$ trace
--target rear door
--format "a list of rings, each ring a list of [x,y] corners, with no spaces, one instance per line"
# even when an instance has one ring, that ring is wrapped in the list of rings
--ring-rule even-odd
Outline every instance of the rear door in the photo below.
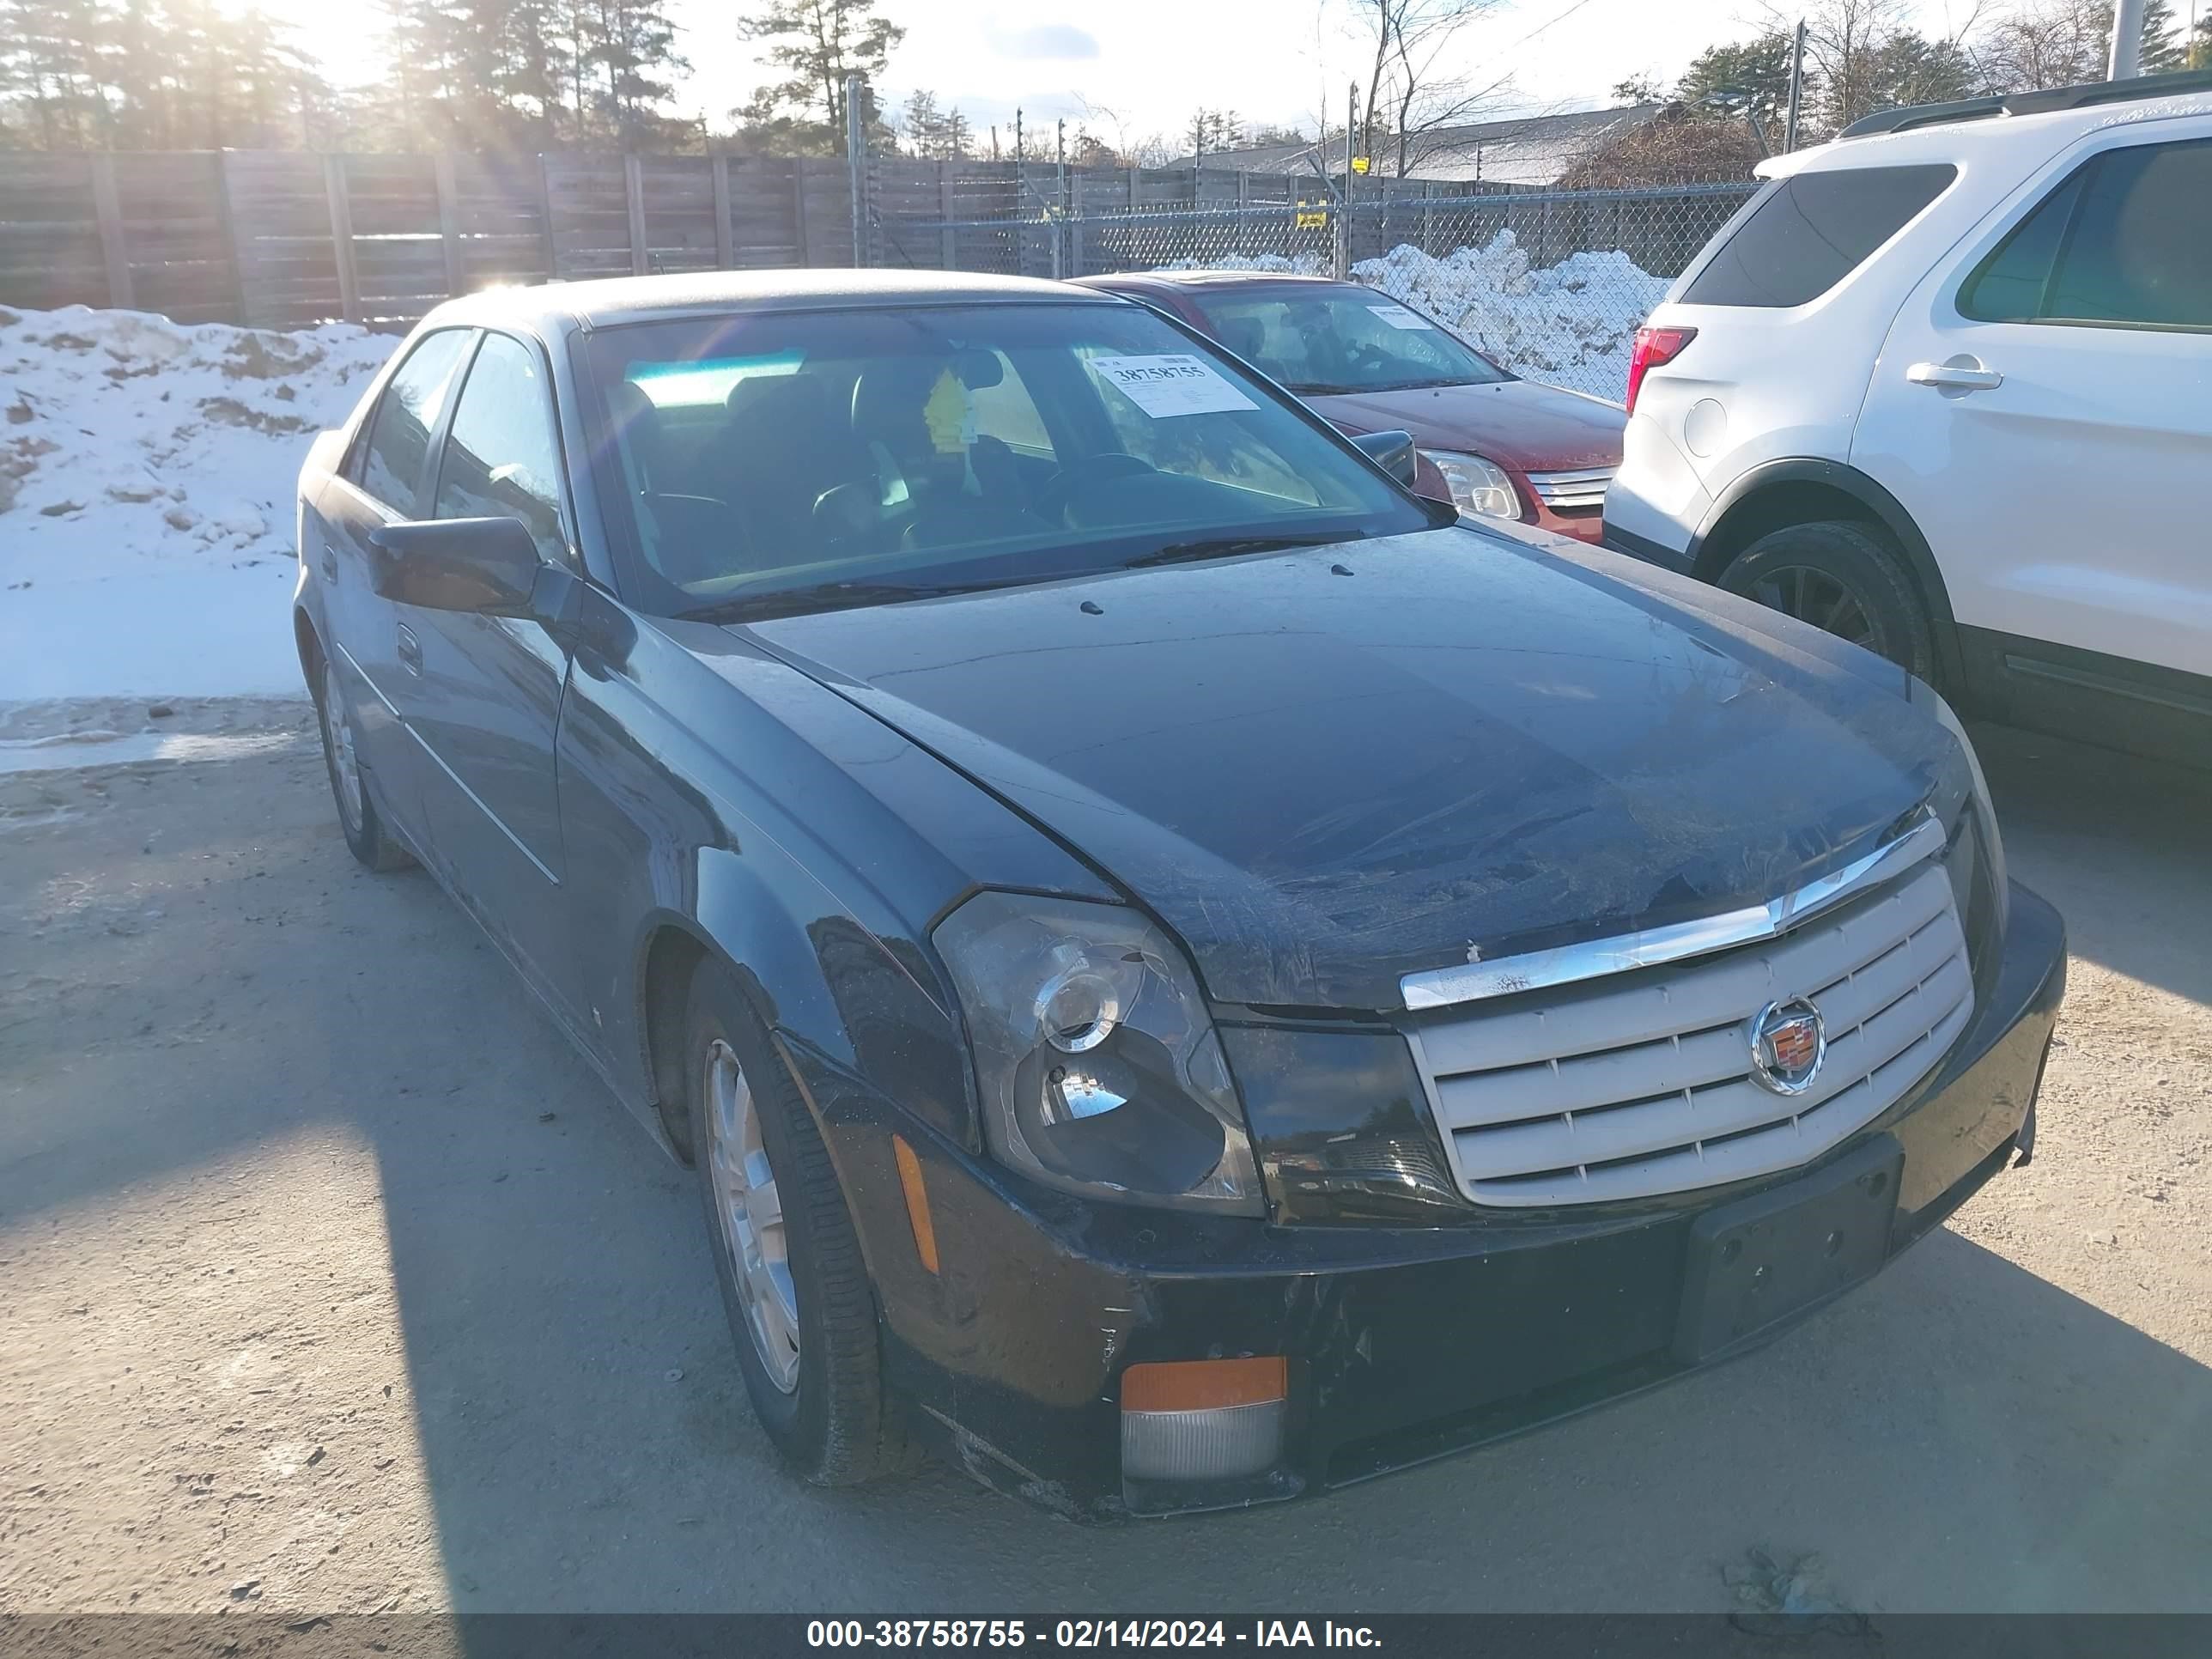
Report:
[[[433,851],[464,900],[564,1006],[573,1009],[566,947],[567,910],[555,764],[556,728],[569,665],[568,648],[537,620],[398,606],[419,649],[419,672],[408,683],[404,711],[429,758],[422,788]],[[544,561],[577,568],[549,374],[539,346],[509,335],[488,331],[465,374],[444,444],[428,518],[517,517],[529,527]]]
[[[327,642],[352,705],[356,742],[380,805],[418,846],[422,844],[421,755],[400,717],[413,675],[397,605],[376,594],[372,585],[380,555],[368,544],[370,532],[387,523],[418,517],[428,499],[434,442],[476,331],[460,328],[435,331],[417,340],[386,384],[341,469],[325,483],[317,502],[323,524],[323,545],[313,552],[331,636]]]
[[[2212,537],[2206,530],[2212,471],[2212,115],[2129,125],[2089,137],[2021,189],[1919,285],[1896,319],[1870,384],[1851,459],[1897,496],[1930,542],[1960,623],[1999,637],[1984,642],[2017,672],[2090,684],[2126,674],[2129,661],[2197,676],[2212,675]]]

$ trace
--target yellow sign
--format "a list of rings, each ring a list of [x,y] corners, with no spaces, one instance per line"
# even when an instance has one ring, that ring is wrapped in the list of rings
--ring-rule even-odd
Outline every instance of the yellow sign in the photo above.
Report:
[[[1370,172],[1371,164],[1370,158],[1364,156],[1353,156],[1351,162],[1352,170],[1356,173],[1364,175]]]
[[[1297,205],[1294,219],[1295,228],[1326,229],[1328,221],[1328,211],[1326,204],[1300,202]]]

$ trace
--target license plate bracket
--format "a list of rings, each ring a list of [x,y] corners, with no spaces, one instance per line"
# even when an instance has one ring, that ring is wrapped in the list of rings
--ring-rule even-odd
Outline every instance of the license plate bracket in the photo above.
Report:
[[[1673,1356],[1683,1364],[1704,1363],[1753,1343],[1771,1328],[1870,1276],[1887,1261],[1904,1158],[1900,1144],[1887,1133],[1808,1177],[1707,1212],[1691,1229]]]

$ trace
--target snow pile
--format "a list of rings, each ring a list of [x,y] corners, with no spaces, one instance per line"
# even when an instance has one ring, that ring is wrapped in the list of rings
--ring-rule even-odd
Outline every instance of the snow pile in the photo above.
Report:
[[[1577,252],[1552,268],[1534,268],[1510,230],[1501,230],[1483,247],[1462,247],[1439,258],[1406,244],[1354,268],[1355,277],[1429,313],[1475,347],[1523,376],[1619,401],[1625,396],[1628,362],[1635,331],[1665,292],[1668,282],[1644,271],[1624,252]]]
[[[1353,278],[1422,310],[1508,368],[1528,378],[1619,401],[1625,397],[1628,360],[1635,331],[1664,293],[1668,280],[1644,271],[1625,252],[1578,252],[1550,268],[1534,268],[1511,231],[1501,228],[1488,244],[1434,257],[1407,243],[1352,267]],[[1178,261],[1156,268],[1164,270],[1209,269],[1310,276],[1327,274],[1322,255],[1303,252],[1296,256],[1261,255]]]
[[[1304,252],[1290,257],[1272,254],[1224,256],[1209,259],[1182,259],[1154,268],[1161,271],[1204,270],[1249,271],[1278,275],[1322,276],[1328,273],[1323,256],[1315,252]]]
[[[300,690],[286,609],[294,574],[295,482],[314,433],[343,420],[395,343],[390,337],[339,324],[293,334],[173,323],[154,314],[73,307],[49,313],[0,311],[0,701],[126,692],[187,696]]]

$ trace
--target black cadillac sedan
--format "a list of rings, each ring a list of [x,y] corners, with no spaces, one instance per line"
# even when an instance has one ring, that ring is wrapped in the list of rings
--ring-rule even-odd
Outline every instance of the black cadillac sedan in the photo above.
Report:
[[[344,428],[321,436],[301,478],[296,631],[346,842],[374,870],[419,861],[486,930],[582,1052],[697,1179],[752,1406],[795,1472],[823,1484],[862,1481],[932,1446],[984,1480],[1083,1519],[1230,1506],[1306,1494],[1495,1437],[1732,1354],[1871,1274],[2033,1142],[2034,1101],[2063,979],[2059,918],[2008,878],[1974,752],[1941,697],[1887,662],[1771,611],[1580,544],[1469,518],[1412,494],[1403,434],[1347,441],[1280,390],[1137,303],[1036,281],[801,271],[594,283],[483,295],[441,307],[407,340]]]

